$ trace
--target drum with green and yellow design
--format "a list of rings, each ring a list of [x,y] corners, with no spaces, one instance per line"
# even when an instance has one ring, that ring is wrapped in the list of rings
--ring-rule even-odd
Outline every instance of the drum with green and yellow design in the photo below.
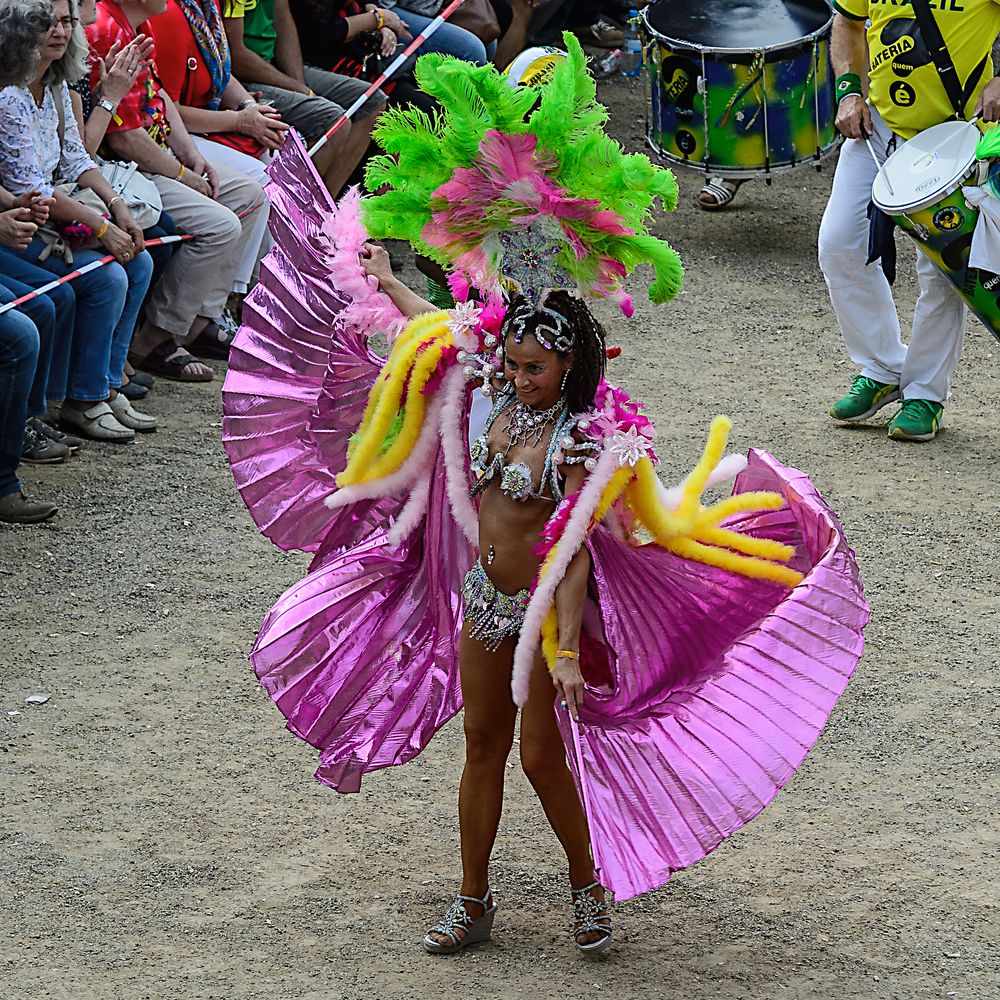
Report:
[[[833,82],[829,59],[829,39],[833,13],[824,0],[785,3],[774,0],[752,0],[736,5],[719,0],[662,0],[647,7],[640,18],[645,62],[650,85],[651,119],[648,136],[651,147],[671,162],[734,178],[750,178],[819,163],[835,146]]]

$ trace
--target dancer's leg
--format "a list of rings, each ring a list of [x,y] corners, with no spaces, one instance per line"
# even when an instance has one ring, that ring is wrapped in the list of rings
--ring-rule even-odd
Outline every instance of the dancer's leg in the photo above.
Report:
[[[555,692],[550,675],[540,658],[531,677],[528,701],[523,708],[520,735],[520,757],[523,770],[539,798],[548,820],[567,855],[571,884],[580,887],[593,881],[594,873],[587,823],[571,773],[567,765],[565,748],[556,723],[554,704]]]
[[[488,868],[502,810],[504,771],[512,744],[516,712],[510,693],[510,680],[514,642],[510,640],[503,642],[496,652],[491,653],[477,640],[469,638],[464,626],[460,644],[460,669],[466,742],[466,760],[459,791],[459,816],[463,877],[460,894],[477,899],[485,898],[488,886]],[[428,937],[447,947],[464,938],[466,932],[459,927],[447,934],[432,930]],[[469,915],[474,921],[483,915],[482,905],[465,904]]]
[[[528,699],[522,711],[520,735],[520,754],[522,767],[538,797],[548,820],[567,855],[571,888],[578,889],[590,885],[595,879],[588,826],[566,758],[566,751],[556,723],[555,708],[555,690],[544,662],[539,657],[531,678]],[[578,943],[582,945],[594,943],[603,936],[599,931],[580,933]],[[592,889],[592,894],[600,903],[606,899],[602,888]]]
[[[459,791],[459,812],[463,874],[461,894],[482,899],[488,886],[488,866],[501,815],[505,766],[512,745],[516,712],[510,693],[510,679],[514,640],[508,640],[502,643],[496,652],[490,653],[478,640],[469,638],[463,629],[460,648],[460,665],[466,744],[466,760]]]

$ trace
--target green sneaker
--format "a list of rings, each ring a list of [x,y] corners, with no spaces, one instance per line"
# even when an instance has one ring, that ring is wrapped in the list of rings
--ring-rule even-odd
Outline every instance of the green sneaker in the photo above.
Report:
[[[886,384],[859,374],[854,377],[850,388],[846,394],[834,403],[828,414],[833,418],[845,422],[854,422],[868,419],[884,406],[901,398],[899,385]]]
[[[940,403],[919,399],[904,399],[899,411],[890,422],[888,436],[894,440],[920,442],[931,441],[937,434],[944,406]]]

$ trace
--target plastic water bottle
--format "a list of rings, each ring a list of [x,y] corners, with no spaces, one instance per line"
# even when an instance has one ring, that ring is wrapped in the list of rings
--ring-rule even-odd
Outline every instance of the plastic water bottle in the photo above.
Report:
[[[621,49],[613,49],[602,58],[597,60],[592,64],[591,71],[595,79],[601,80],[612,76],[618,72],[623,56]]]
[[[636,9],[631,9],[628,14],[628,19],[624,28],[624,40],[623,55],[621,63],[621,71],[624,76],[631,77],[637,77],[642,67],[642,49],[636,27],[638,16]]]

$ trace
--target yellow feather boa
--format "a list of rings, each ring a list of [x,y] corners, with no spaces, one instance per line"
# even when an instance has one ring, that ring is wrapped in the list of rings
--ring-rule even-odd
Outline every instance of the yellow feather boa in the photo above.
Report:
[[[363,419],[349,447],[347,467],[336,477],[340,487],[373,481],[389,475],[401,466],[416,444],[422,429],[428,398],[422,391],[439,366],[445,351],[454,345],[454,337],[448,325],[451,316],[446,312],[430,312],[415,317],[394,342],[391,353],[371,390]],[[401,412],[402,424],[393,442],[386,448],[387,437]]]

